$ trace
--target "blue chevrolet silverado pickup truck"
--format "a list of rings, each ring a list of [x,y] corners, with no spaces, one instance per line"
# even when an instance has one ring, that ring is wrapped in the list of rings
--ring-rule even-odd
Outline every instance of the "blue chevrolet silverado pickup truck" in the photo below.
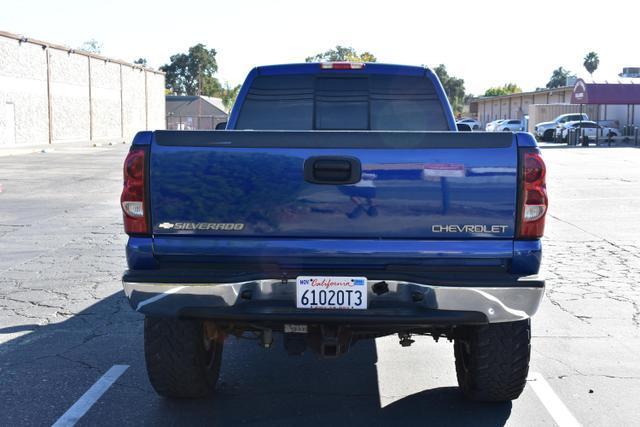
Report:
[[[207,395],[217,383],[225,338],[233,336],[257,339],[266,349],[279,340],[291,356],[311,350],[325,357],[338,357],[358,341],[397,333],[400,346],[410,346],[417,334],[453,340],[458,384],[468,398],[481,401],[504,401],[517,398],[525,387],[530,355],[530,317],[536,312],[544,291],[544,281],[538,275],[547,200],[544,163],[533,137],[527,133],[459,132],[442,86],[431,70],[420,67],[365,63],[308,63],[258,67],[248,74],[224,131],[161,131],[137,133],[125,162],[122,198],[128,268],[123,277],[123,286],[133,309],[145,315],[144,348],[149,380],[158,394],[169,397],[197,397]]]

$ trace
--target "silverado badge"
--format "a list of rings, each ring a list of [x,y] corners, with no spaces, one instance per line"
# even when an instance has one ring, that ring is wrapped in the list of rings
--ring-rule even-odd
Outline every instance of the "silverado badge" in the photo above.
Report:
[[[178,222],[174,223],[166,222],[158,224],[158,228],[166,230],[202,230],[225,231],[240,231],[244,229],[244,223],[210,223],[204,222],[200,223],[186,222]]]

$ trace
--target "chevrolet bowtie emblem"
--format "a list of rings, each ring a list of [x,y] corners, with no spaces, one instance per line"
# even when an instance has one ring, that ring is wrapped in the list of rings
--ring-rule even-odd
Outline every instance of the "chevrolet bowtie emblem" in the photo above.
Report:
[[[162,229],[171,229],[175,226],[174,225],[173,223],[165,222],[158,225],[158,227]]]

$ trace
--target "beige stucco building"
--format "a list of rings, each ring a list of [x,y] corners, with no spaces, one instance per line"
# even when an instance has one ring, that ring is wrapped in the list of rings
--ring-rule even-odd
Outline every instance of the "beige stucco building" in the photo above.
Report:
[[[501,96],[483,97],[475,98],[470,102],[468,115],[480,121],[483,128],[488,122],[499,119],[523,119],[525,115],[529,117],[527,130],[533,132],[534,128],[537,123],[551,120],[562,114],[581,112],[587,114],[589,118],[613,127],[620,128],[630,125],[637,126],[640,122],[640,105],[634,104],[627,104],[622,101],[613,100],[607,104],[588,104],[580,105],[572,102],[572,94],[577,86],[566,86],[560,88],[543,90],[535,92],[527,92]],[[616,83],[604,83],[604,85],[629,84],[638,85],[635,81],[628,79],[620,79],[623,81]]]
[[[566,86],[558,88],[549,89],[533,92],[525,92],[514,94],[501,96],[479,97],[471,101],[470,106],[470,114],[482,123],[483,125],[494,120],[503,119],[520,119],[529,114],[529,106],[537,104],[566,104],[570,103],[573,86]]]

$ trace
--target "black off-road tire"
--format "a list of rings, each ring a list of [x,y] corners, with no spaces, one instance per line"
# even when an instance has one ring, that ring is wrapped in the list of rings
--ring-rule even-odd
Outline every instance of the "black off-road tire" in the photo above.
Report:
[[[455,362],[458,384],[465,396],[473,401],[500,402],[513,400],[519,397],[525,386],[529,368],[530,352],[530,319],[520,321],[492,324],[488,325],[467,327],[460,331],[460,337],[456,338],[454,344]]]
[[[156,318],[146,316],[144,326],[144,345],[146,366],[149,379],[156,392],[161,396],[173,398],[194,398],[205,397],[213,391],[219,376],[223,346],[222,342],[212,342],[205,339],[202,321],[194,320],[185,320],[170,318]]]

